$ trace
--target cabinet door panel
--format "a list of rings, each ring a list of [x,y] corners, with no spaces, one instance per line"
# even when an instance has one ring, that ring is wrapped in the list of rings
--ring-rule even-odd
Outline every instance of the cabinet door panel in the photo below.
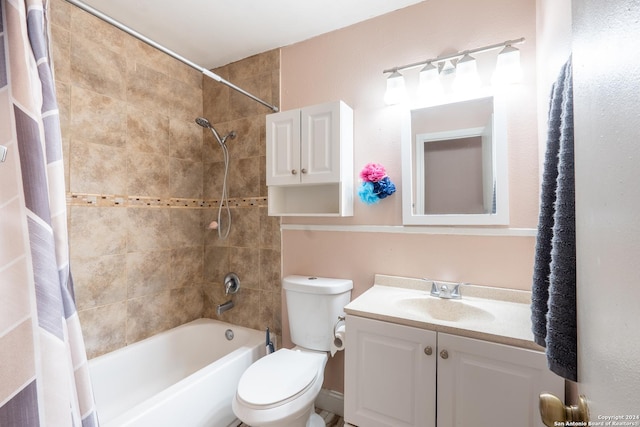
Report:
[[[267,147],[266,151],[267,171],[267,185],[288,185],[295,184],[300,182],[300,110],[291,110],[269,115],[266,120],[267,130]]]
[[[348,343],[345,354],[345,420],[354,425],[369,427],[431,427],[435,425],[435,381],[436,359],[435,354],[436,332],[351,316],[347,316],[347,325]],[[424,350],[429,345],[433,351],[432,355],[427,355]]]
[[[302,175],[302,182],[311,183],[340,182],[340,103],[332,103],[303,108],[302,113],[301,168],[306,171]]]
[[[540,352],[451,335],[438,333],[438,352],[446,350],[449,356],[445,360],[439,356],[437,392],[438,418],[437,423],[439,427],[464,427],[474,425],[481,426],[504,427],[516,425],[527,427],[544,427],[539,418],[538,397],[541,392],[550,392],[560,396],[564,396],[564,387],[563,380],[547,370],[545,355]]]

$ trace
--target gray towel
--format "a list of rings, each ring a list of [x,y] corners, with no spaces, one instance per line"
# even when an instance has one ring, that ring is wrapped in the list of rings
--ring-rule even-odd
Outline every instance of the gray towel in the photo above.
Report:
[[[575,193],[572,80],[571,58],[562,69],[552,91],[549,115],[549,125],[541,192],[541,203],[535,257],[532,292],[532,328],[535,342],[545,347],[549,368],[558,375],[577,382],[576,278],[575,215]]]

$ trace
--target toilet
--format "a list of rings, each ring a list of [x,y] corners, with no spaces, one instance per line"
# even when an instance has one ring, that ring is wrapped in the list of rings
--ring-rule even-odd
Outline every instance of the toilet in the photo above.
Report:
[[[324,377],[324,370],[334,337],[334,328],[340,317],[344,315],[344,307],[350,300],[353,285],[352,280],[303,276],[286,276],[282,283],[285,294],[292,342],[296,345],[293,349],[281,349],[260,359],[251,365],[241,376],[232,404],[233,413],[243,422],[253,427],[324,427],[325,423],[321,417],[315,413],[314,402],[321,389]]]

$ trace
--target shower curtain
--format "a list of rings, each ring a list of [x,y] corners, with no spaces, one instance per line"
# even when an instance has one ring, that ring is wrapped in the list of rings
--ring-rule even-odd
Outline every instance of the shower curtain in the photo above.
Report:
[[[0,0],[0,144],[8,148],[7,160],[0,164],[0,427],[61,426],[98,426],[82,335],[74,301],[72,280],[69,270],[64,175],[60,126],[48,43],[47,0]]]

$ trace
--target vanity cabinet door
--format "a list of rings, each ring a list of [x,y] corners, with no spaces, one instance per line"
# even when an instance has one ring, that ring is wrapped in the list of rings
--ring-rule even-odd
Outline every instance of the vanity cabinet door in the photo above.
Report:
[[[489,426],[496,427],[510,427],[516,425],[526,427],[543,427],[538,410],[539,394],[545,392],[564,397],[564,380],[548,370],[545,355],[541,352],[451,335],[439,332],[438,338],[437,427]]]
[[[348,315],[346,319],[346,328],[348,336],[348,344],[345,351],[345,421],[353,425],[364,427],[435,427],[436,377],[436,332]]]

